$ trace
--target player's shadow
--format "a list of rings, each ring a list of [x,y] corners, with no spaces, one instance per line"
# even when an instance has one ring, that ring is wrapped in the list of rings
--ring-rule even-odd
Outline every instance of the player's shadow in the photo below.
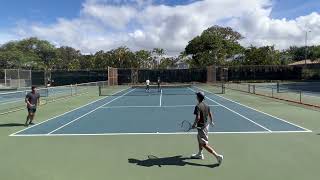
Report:
[[[128,162],[140,166],[149,167],[156,166],[160,167],[165,166],[184,166],[188,165],[193,166],[199,166],[211,168],[214,168],[219,166],[219,164],[210,164],[210,165],[194,163],[193,162],[189,162],[186,160],[190,160],[193,158],[184,157],[180,155],[176,156],[169,157],[155,158],[148,158],[144,160],[134,159],[132,158],[128,159]]]
[[[24,124],[18,123],[8,123],[4,124],[0,124],[0,128],[5,127],[19,127],[24,126]]]

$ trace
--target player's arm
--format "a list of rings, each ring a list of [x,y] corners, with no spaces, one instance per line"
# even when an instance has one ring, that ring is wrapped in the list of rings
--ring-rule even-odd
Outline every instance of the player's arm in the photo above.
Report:
[[[214,125],[212,112],[210,110],[209,113],[209,117],[211,126],[212,125]]]
[[[40,94],[37,99],[37,102],[36,106],[39,106],[40,102]]]
[[[200,119],[200,116],[196,115],[195,120],[192,127],[195,128],[197,125]]]
[[[25,102],[29,108],[30,107],[33,105],[29,102],[29,97],[27,96],[26,95]]]
[[[200,119],[200,114],[197,106],[194,111],[195,119],[192,127],[195,128],[197,125]]]

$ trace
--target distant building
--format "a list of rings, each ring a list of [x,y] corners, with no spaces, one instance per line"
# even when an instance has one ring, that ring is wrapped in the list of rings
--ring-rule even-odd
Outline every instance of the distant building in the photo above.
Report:
[[[320,59],[312,61],[308,59],[309,60],[304,60],[298,61],[287,65],[292,66],[297,66],[310,65],[308,66],[313,65],[320,65]]]
[[[236,61],[243,61],[245,59],[245,55],[243,54],[236,54],[226,59],[227,62]]]
[[[177,62],[176,65],[177,67],[175,68],[180,69],[188,69],[189,67],[189,66],[186,62],[180,61],[181,62]]]

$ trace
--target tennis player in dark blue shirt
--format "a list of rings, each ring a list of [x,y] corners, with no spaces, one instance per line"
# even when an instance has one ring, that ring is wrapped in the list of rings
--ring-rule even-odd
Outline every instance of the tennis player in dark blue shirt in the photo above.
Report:
[[[35,86],[32,86],[31,91],[26,96],[25,101],[27,106],[28,114],[26,119],[25,126],[32,125],[33,123],[34,118],[40,98],[40,94],[37,91]]]

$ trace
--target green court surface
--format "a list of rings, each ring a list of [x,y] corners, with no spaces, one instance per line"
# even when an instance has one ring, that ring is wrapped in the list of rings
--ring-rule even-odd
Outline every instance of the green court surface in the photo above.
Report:
[[[309,179],[317,179],[320,174],[318,165],[320,146],[320,111],[318,110],[273,99],[229,90],[224,94],[208,96],[213,100],[206,100],[212,107],[213,111],[218,111],[217,116],[222,113],[215,128],[221,133],[210,133],[210,144],[214,146],[218,152],[222,153],[225,157],[222,165],[218,167],[215,159],[205,152],[205,160],[192,160],[188,157],[197,150],[195,133],[173,133],[174,129],[166,131],[170,126],[162,126],[161,119],[152,116],[161,126],[160,133],[149,133],[148,127],[144,128],[140,123],[138,115],[131,116],[128,114],[129,108],[139,108],[143,105],[155,107],[147,103],[157,102],[160,97],[160,106],[172,107],[177,100],[184,101],[183,106],[190,105],[194,97],[187,95],[191,100],[184,100],[187,96],[180,97],[172,96],[174,98],[157,96],[147,97],[142,97],[138,104],[129,104],[129,98],[137,101],[138,97],[99,97],[97,91],[92,90],[92,92],[52,102],[40,107],[36,118],[38,125],[28,131],[23,125],[26,114],[25,110],[0,116],[0,138],[1,148],[0,179],[66,180],[105,179],[151,180],[164,179],[218,179],[223,180],[236,179],[240,180],[255,179],[269,180],[274,179],[290,179],[294,180]],[[271,119],[263,117],[264,123],[263,126],[270,130],[260,129],[251,123],[242,127],[249,129],[253,128],[252,132],[246,130],[234,131],[229,116],[233,112],[219,110],[220,106],[230,108],[230,102],[221,103],[219,100],[220,96],[237,102],[283,120],[293,125],[284,131],[277,130],[281,125]],[[48,124],[47,120],[80,107],[97,99],[118,98],[117,100],[107,99],[108,107],[101,107],[91,116],[86,119],[75,122],[65,127],[67,121],[44,134],[38,134],[50,126],[41,127]],[[131,123],[125,123],[121,126],[142,126],[145,131],[136,134],[134,128],[114,133],[114,129],[107,129],[115,124],[111,123],[89,126],[86,122],[91,119],[98,123],[102,113],[112,116],[108,111],[115,112],[118,107],[125,108],[122,113],[126,114]],[[237,106],[230,110],[239,112],[258,124],[263,123],[258,120],[260,116],[249,115],[247,111],[242,112]],[[304,129],[291,132],[291,128],[297,128],[296,124]],[[105,126],[106,132],[101,133],[98,127]],[[127,87],[110,90],[115,93]],[[201,86],[206,90],[211,91],[211,86]],[[148,159],[148,155],[154,155],[158,159]],[[68,119],[64,118],[56,121],[58,123]],[[136,110],[148,114],[147,110]],[[60,134],[54,135],[52,130]],[[189,119],[193,118],[191,111]],[[73,118],[79,117],[83,114],[79,114]],[[173,118],[180,118],[175,114]],[[155,115],[164,115],[156,113]]]

